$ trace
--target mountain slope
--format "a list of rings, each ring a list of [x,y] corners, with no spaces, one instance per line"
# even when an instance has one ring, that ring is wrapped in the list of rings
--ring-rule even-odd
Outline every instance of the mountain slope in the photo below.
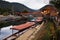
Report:
[[[28,12],[36,11],[29,8],[22,4],[18,3],[11,3],[4,1],[0,1],[0,8],[11,9],[11,10],[14,9],[12,10],[21,12],[25,10],[30,11]]]

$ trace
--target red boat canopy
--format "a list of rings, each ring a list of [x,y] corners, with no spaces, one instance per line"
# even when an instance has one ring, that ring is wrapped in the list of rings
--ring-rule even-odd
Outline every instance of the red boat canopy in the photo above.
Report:
[[[34,25],[36,20],[36,22],[41,22],[42,21],[42,17],[37,17],[37,19],[33,22],[26,22],[25,24],[17,25],[19,26],[14,26],[10,29],[17,30],[22,30],[26,28],[28,28]]]
[[[27,22],[27,23],[16,26],[14,26],[10,29],[18,30],[22,30],[31,26],[35,24],[35,22]]]

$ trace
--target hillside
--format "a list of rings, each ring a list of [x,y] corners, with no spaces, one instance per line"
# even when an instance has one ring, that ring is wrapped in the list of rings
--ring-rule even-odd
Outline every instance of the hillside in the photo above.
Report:
[[[0,8],[3,8],[12,10],[13,9],[16,13],[16,11],[21,12],[25,10],[30,11],[28,12],[36,11],[34,10],[33,10],[20,3],[14,3],[16,2],[12,3],[4,1],[0,1]]]

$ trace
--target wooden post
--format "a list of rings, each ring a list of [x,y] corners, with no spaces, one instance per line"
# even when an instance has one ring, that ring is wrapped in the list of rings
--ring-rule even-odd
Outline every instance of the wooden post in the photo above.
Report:
[[[12,35],[13,33],[13,28],[12,30]]]
[[[0,36],[1,34],[1,27],[0,29]]]

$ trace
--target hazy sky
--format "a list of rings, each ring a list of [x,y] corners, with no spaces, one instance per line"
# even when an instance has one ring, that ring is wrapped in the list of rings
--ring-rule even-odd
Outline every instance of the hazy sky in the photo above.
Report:
[[[48,4],[49,4],[49,0],[6,0],[4,1],[15,2],[21,3],[32,9],[37,10]]]

